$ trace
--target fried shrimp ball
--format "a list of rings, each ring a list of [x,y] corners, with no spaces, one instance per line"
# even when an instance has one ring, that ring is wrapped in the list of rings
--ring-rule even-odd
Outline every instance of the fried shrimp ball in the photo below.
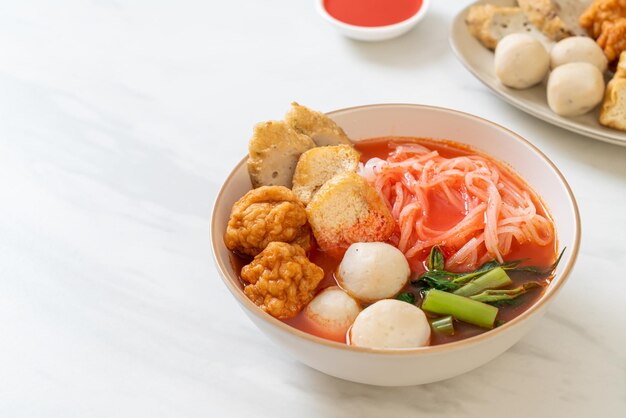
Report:
[[[312,300],[316,288],[325,275],[323,269],[313,263],[307,258],[304,250],[299,246],[281,242],[271,242],[250,264],[245,266],[241,272],[241,278],[249,284],[245,286],[244,292],[249,299],[269,314],[279,319],[287,319],[295,316],[307,304]]]
[[[597,38],[603,33],[603,24],[606,22],[614,22],[626,16],[626,0],[595,0],[580,17],[579,21],[581,26],[587,30],[592,37]]]
[[[622,52],[626,50],[626,0],[595,0],[584,13],[580,16],[580,25],[585,28],[592,37],[596,39],[598,44],[603,50],[610,62],[617,60]]]
[[[611,22],[604,22],[602,26],[602,32],[597,41],[598,45],[602,48],[609,61],[613,61],[617,60],[622,52],[626,50],[626,17],[621,18]]]
[[[307,251],[310,246],[310,229],[307,223],[307,217],[304,206],[290,189],[282,186],[264,186],[251,190],[234,204],[224,239],[226,246],[229,250],[252,256],[259,254],[272,241],[292,242],[301,246]]]

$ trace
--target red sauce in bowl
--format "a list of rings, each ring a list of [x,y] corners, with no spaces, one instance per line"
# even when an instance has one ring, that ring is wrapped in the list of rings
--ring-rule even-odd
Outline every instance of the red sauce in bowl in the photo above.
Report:
[[[416,14],[422,6],[422,0],[324,0],[324,7],[331,16],[340,21],[351,25],[369,27],[387,26],[401,22],[408,19]]]

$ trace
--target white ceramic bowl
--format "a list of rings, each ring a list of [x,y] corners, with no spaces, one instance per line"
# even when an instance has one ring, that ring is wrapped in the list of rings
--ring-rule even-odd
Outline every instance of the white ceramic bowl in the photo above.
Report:
[[[422,0],[422,4],[418,12],[406,20],[390,25],[370,27],[353,25],[341,21],[330,15],[324,6],[324,0],[316,0],[316,7],[319,14],[345,36],[356,40],[365,41],[379,41],[391,39],[399,36],[407,32],[417,25],[426,14],[429,7],[430,0]]]
[[[580,218],[574,197],[564,178],[551,161],[529,142],[507,129],[486,120],[461,112],[429,106],[400,104],[362,106],[340,110],[328,114],[355,140],[387,136],[407,136],[454,140],[486,152],[497,159],[507,163],[525,179],[543,198],[555,220],[560,248],[567,247],[555,277],[539,300],[521,315],[494,330],[460,341],[437,346],[398,350],[371,349],[349,346],[316,337],[289,326],[265,313],[245,297],[229,261],[229,252],[222,243],[231,208],[235,201],[251,188],[244,158],[226,180],[216,200],[212,213],[211,238],[216,264],[225,284],[255,325],[280,347],[297,359],[313,368],[333,376],[356,382],[386,386],[401,386],[428,383],[453,377],[478,367],[491,360],[513,345],[540,320],[555,295],[565,282],[578,254],[580,239]]]

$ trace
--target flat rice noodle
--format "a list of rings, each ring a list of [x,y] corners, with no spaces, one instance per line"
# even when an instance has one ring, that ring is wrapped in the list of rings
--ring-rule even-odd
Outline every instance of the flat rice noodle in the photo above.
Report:
[[[396,245],[409,259],[429,250],[435,245],[443,245],[450,252],[445,266],[451,270],[466,271],[474,269],[484,262],[495,259],[502,263],[505,256],[512,251],[514,244],[534,243],[544,247],[554,241],[554,229],[550,220],[538,213],[528,191],[522,189],[494,163],[479,155],[469,155],[447,158],[419,144],[390,144],[394,150],[386,160],[376,158],[365,163],[359,170],[360,174],[371,182],[383,198],[397,223],[397,228],[389,241]],[[465,215],[447,230],[440,231],[428,226],[426,222],[430,202],[427,197],[433,191],[444,197],[454,209]]]

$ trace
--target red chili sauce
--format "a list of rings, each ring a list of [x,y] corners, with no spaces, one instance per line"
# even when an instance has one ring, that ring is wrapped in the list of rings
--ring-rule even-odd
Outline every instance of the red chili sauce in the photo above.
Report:
[[[452,142],[413,138],[379,138],[356,143],[355,147],[361,154],[361,163],[375,157],[386,159],[392,151],[388,144],[392,140],[399,142],[415,142],[437,151],[443,156],[449,158],[475,153],[462,145]],[[504,261],[527,259],[522,265],[530,265],[544,267],[550,266],[557,258],[557,244],[556,239],[551,244],[544,246],[533,244],[520,245],[514,242],[512,250]],[[335,272],[341,260],[342,254],[332,254],[313,248],[309,254],[310,260],[324,269],[325,276],[318,288],[318,292],[328,287],[338,285]],[[514,303],[501,305],[496,320],[496,324],[502,324],[516,317],[533,305],[543,292],[543,288],[535,288],[516,298]],[[487,329],[456,320],[454,323],[455,331],[454,335],[444,335],[432,331],[430,345],[436,345],[465,339],[488,331]],[[439,201],[440,197],[433,195],[428,197],[431,208],[437,208],[437,214],[432,214],[432,223],[441,225],[454,224],[460,215]],[[283,322],[308,333],[339,342],[346,342],[345,338],[325,334],[311,323],[305,316],[304,310],[296,316]],[[428,257],[428,252],[424,252],[409,260],[413,278],[425,271],[425,262]],[[538,281],[537,277],[531,274],[519,272],[509,273],[515,287],[531,281]],[[529,185],[503,165],[489,158],[500,166],[503,175],[507,175],[521,187],[530,191]],[[410,292],[415,295],[417,307],[421,306],[422,298],[421,286],[409,282],[402,292]],[[539,214],[552,219],[540,198],[534,197],[533,201]],[[248,261],[233,254],[233,267],[239,272]],[[551,278],[542,280],[548,285]],[[428,317],[437,317],[425,312]],[[529,194],[535,197],[535,192]],[[367,306],[362,304],[363,309]]]
[[[351,25],[369,27],[387,26],[401,22],[408,19],[417,13],[422,5],[422,0],[324,0],[324,7],[331,16],[338,20]]]

